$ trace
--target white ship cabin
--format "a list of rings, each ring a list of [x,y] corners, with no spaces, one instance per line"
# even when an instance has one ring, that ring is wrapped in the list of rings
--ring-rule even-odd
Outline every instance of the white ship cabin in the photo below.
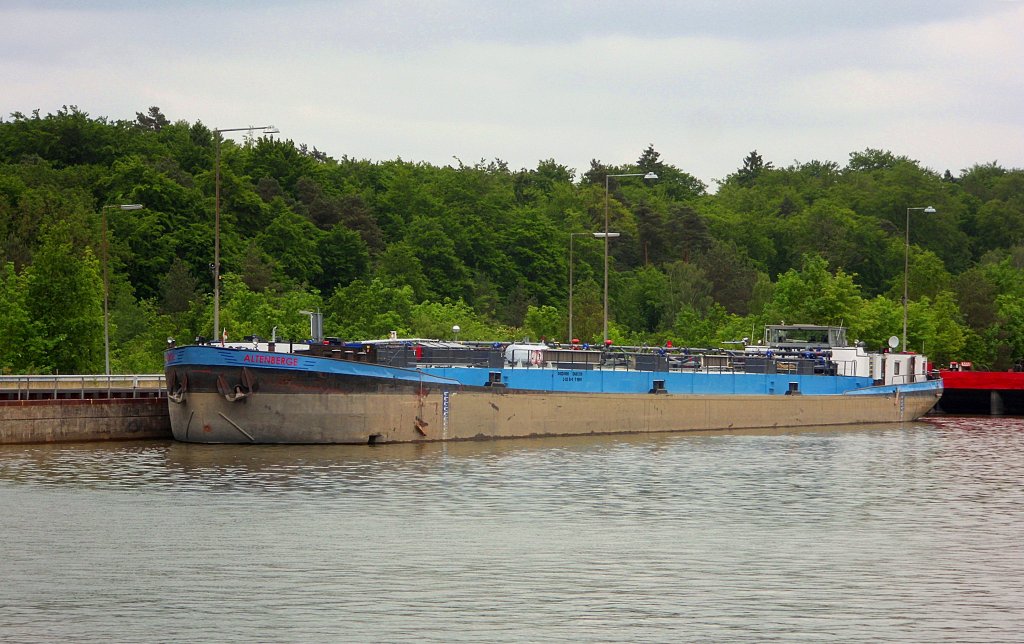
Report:
[[[599,349],[567,348],[557,348],[541,343],[518,342],[508,345],[503,352],[506,365],[516,367],[537,367],[567,369],[580,368],[587,369],[594,368],[602,364],[602,353]]]
[[[862,343],[848,343],[845,327],[810,325],[767,325],[762,344],[744,347],[747,353],[783,355],[803,354],[828,357],[836,366],[836,375],[870,376],[879,384],[906,384],[928,380],[928,361],[926,356],[914,353],[876,352],[868,353]]]
[[[505,362],[510,365],[527,366],[541,366],[546,362],[545,357],[545,353],[549,348],[547,345],[539,343],[522,343],[513,343],[506,347],[505,352]]]

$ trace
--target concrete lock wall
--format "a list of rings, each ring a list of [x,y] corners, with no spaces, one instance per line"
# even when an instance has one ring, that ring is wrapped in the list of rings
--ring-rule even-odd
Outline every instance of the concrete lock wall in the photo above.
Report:
[[[142,398],[100,398],[44,400],[12,400],[0,401],[0,444],[17,443],[38,443],[146,439],[170,439],[172,435],[165,396]]]

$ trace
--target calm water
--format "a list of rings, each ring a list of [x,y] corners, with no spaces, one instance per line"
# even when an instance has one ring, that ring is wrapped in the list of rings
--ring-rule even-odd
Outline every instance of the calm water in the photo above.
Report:
[[[0,448],[0,641],[361,641],[686,641],[1003,642],[1024,640],[1024,419],[941,418],[911,425],[723,435],[699,434],[379,447],[229,447],[153,442]]]

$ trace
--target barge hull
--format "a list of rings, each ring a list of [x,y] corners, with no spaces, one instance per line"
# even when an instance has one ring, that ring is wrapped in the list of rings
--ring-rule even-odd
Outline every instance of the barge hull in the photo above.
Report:
[[[908,392],[861,395],[741,395],[558,393],[483,388],[391,386],[376,391],[280,393],[253,391],[241,398],[216,392],[189,391],[168,403],[174,438],[187,442],[222,443],[365,444],[628,433],[643,433],[883,423],[913,421],[927,412],[937,401],[935,389]]]

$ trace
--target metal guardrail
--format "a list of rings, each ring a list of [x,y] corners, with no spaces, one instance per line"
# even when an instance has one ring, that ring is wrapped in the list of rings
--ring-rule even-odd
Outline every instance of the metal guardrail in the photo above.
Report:
[[[0,376],[0,400],[26,400],[82,398],[130,398],[161,396],[166,395],[166,385],[163,374],[141,374],[135,375],[16,375]]]

